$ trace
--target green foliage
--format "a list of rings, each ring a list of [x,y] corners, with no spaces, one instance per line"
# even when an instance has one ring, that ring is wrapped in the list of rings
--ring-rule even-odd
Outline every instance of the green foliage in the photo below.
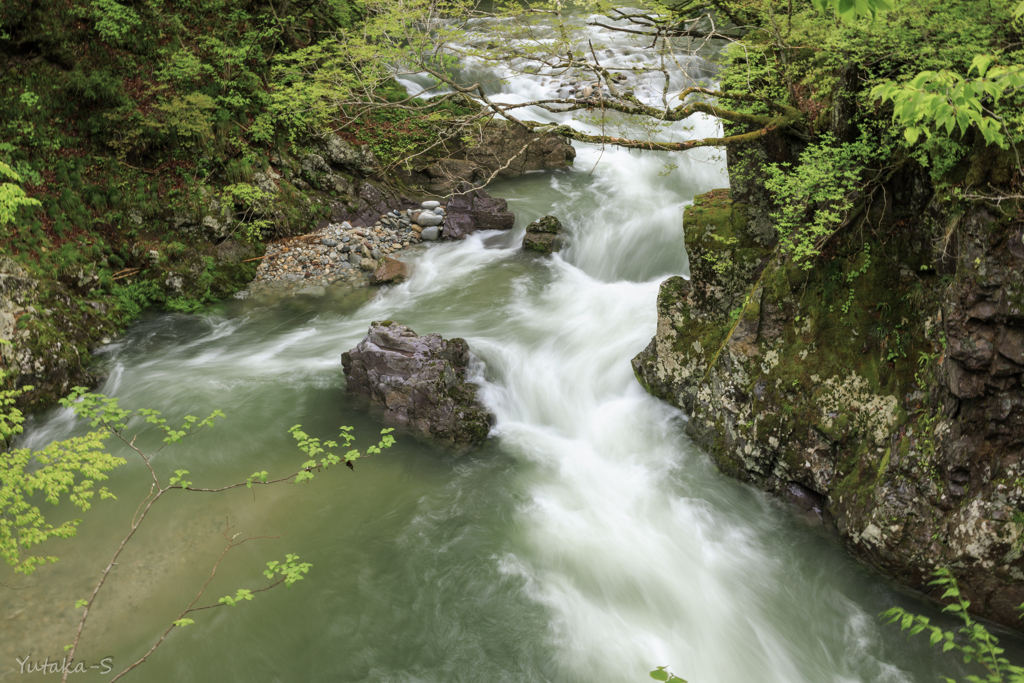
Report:
[[[115,0],[92,0],[83,14],[84,18],[92,19],[97,32],[103,40],[116,44],[123,42],[125,38],[137,30],[141,22],[139,15],[132,7],[120,4]]]
[[[966,78],[949,70],[936,72],[922,71],[908,83],[886,82],[875,87],[870,93],[884,102],[892,101],[894,105],[893,119],[904,127],[904,134],[909,144],[914,145],[923,134],[929,138],[938,133],[948,137],[959,131],[960,136],[966,135],[973,125],[981,134],[986,142],[1008,149],[1007,120],[989,108],[999,104],[1004,96],[1024,86],[1024,65],[993,66],[996,57],[992,55],[976,55]],[[977,77],[969,77],[973,71]]]
[[[877,143],[870,143],[864,138],[855,143],[837,143],[832,135],[826,133],[819,142],[808,146],[801,155],[798,164],[772,164],[767,167],[768,176],[764,185],[772,194],[779,209],[772,216],[780,236],[780,243],[794,261],[806,269],[811,268],[823,245],[843,224],[854,204],[854,193],[866,186],[866,166],[884,154],[885,148]]]
[[[51,538],[69,538],[75,536],[81,519],[72,519],[56,526],[49,523],[36,503],[40,498],[51,505],[57,505],[63,497],[83,512],[88,510],[97,493],[102,500],[115,497],[104,486],[97,489],[96,484],[109,478],[106,473],[123,464],[125,460],[103,452],[105,441],[110,436],[102,431],[93,431],[84,436],[51,443],[42,450],[10,449],[0,453],[0,555],[17,573],[32,574],[39,565],[58,561],[54,555],[41,556],[30,553],[32,548]],[[12,405],[19,394],[31,387],[14,390],[0,390],[0,439],[5,447],[23,429],[24,415]]]
[[[116,298],[118,307],[124,316],[130,319],[137,318],[145,308],[164,299],[162,291],[158,283],[151,280],[144,280],[128,285],[114,285],[112,292]]]
[[[0,228],[14,221],[20,207],[39,206],[40,202],[35,199],[27,197],[23,189],[16,184],[21,182],[21,177],[6,163],[0,160],[0,181],[14,181],[12,182],[0,182]]]
[[[818,10],[824,13],[831,11],[838,15],[844,22],[851,23],[861,19],[875,19],[879,13],[891,11],[894,7],[886,0],[813,0],[813,3]]]
[[[660,666],[650,672],[650,676],[652,679],[666,683],[688,683],[685,679],[680,678],[673,674],[664,666]]]
[[[233,606],[239,602],[244,601],[251,601],[253,598],[252,592],[247,589],[238,589],[235,596],[225,596],[219,599],[219,603],[229,606]]]
[[[267,563],[268,569],[263,572],[267,578],[273,580],[276,578],[283,580],[286,587],[290,587],[296,582],[303,579],[302,575],[308,573],[309,568],[313,565],[306,563],[298,563],[299,557],[293,554],[287,554],[284,562],[272,561]]]
[[[307,459],[302,465],[302,469],[295,477],[296,484],[313,480],[314,470],[318,472],[343,461],[347,467],[353,468],[352,462],[362,456],[358,449],[350,449],[341,457],[327,450],[338,448],[340,443],[330,440],[322,441],[303,432],[300,425],[296,425],[289,429],[300,450],[306,455]],[[392,428],[386,428],[381,431],[382,436],[378,444],[367,447],[366,455],[378,454],[383,450],[391,447],[395,442]],[[349,448],[354,440],[351,427],[343,426],[340,432],[341,447]],[[266,473],[255,473],[248,479],[248,486],[258,478],[262,478]]]
[[[1004,649],[999,647],[997,638],[991,634],[985,626],[970,617],[968,610],[971,603],[963,597],[952,573],[948,568],[942,567],[934,571],[935,579],[929,584],[945,589],[941,599],[952,598],[953,602],[945,607],[944,611],[953,613],[965,623],[955,633],[931,624],[929,618],[910,613],[900,607],[894,607],[882,613],[881,617],[890,624],[899,622],[901,630],[908,631],[908,637],[927,632],[931,646],[941,645],[943,652],[955,651],[962,654],[964,663],[976,663],[985,670],[985,676],[969,675],[965,680],[971,683],[1024,683],[1024,667],[1012,664],[1003,655]],[[948,683],[955,683],[954,679],[942,677]]]

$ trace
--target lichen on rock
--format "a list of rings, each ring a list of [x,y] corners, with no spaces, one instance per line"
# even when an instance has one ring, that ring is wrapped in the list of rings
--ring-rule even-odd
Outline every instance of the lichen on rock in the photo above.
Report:
[[[746,221],[747,207],[730,201],[726,190],[698,197],[684,215],[685,236],[692,278],[672,277],[662,283],[657,303],[658,323],[655,338],[633,361],[634,372],[645,389],[687,412],[687,433],[709,453],[723,472],[786,498],[795,490],[820,497],[822,511],[852,553],[910,587],[926,590],[931,568],[950,565],[977,612],[1012,627],[1019,627],[1013,607],[1024,601],[1024,386],[1024,319],[1017,304],[1024,279],[1024,257],[1011,250],[1013,227],[979,206],[960,219],[954,263],[941,240],[930,238],[951,223],[940,207],[904,197],[905,214],[885,217],[889,240],[851,231],[831,245],[833,253],[807,270],[788,261]]]

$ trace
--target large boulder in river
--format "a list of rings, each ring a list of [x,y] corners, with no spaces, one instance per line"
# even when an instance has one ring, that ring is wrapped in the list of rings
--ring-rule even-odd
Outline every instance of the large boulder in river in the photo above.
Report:
[[[385,420],[409,427],[423,435],[454,445],[475,445],[485,441],[495,417],[477,399],[476,386],[466,380],[466,371],[470,358],[468,343],[460,337],[446,340],[437,334],[418,335],[410,328],[392,321],[372,322],[367,336],[352,350],[341,355],[348,392],[368,398],[372,404],[383,407]]]
[[[515,217],[508,209],[507,200],[492,197],[483,189],[475,188],[468,183],[460,183],[455,192],[447,204],[442,237],[449,240],[460,240],[478,230],[508,230],[514,227]]]
[[[527,227],[523,242],[523,250],[532,251],[547,255],[560,250],[564,244],[564,239],[562,235],[562,225],[556,217],[547,215],[532,223]]]

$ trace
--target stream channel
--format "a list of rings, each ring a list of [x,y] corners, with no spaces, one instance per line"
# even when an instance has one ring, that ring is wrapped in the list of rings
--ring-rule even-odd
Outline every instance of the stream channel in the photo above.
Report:
[[[572,171],[535,173],[491,185],[491,194],[507,198],[518,219],[512,233],[477,233],[463,242],[433,244],[412,253],[412,279],[368,297],[368,292],[264,302],[231,299],[200,315],[150,314],[99,354],[108,377],[98,389],[129,408],[154,407],[173,421],[221,409],[228,415],[213,428],[159,454],[154,464],[161,473],[186,468],[197,487],[243,481],[251,472],[290,473],[303,459],[286,430],[299,422],[311,435],[334,439],[339,425],[353,425],[360,445],[370,444],[383,426],[346,397],[339,356],[360,341],[372,320],[395,319],[419,332],[465,337],[481,363],[482,397],[499,418],[487,445],[461,457],[397,431],[398,444],[381,455],[320,474],[310,484],[166,496],[123,556],[95,607],[78,655],[87,666],[110,656],[115,673],[143,654],[203,584],[223,545],[222,532],[279,537],[248,543],[229,554],[202,602],[265,584],[263,564],[291,552],[314,565],[305,580],[240,604],[194,614],[196,624],[177,630],[129,680],[164,681],[641,682],[660,664],[693,683],[819,683],[847,681],[936,681],[939,674],[957,675],[958,664],[879,621],[877,614],[895,603],[942,620],[920,597],[901,593],[850,558],[827,532],[767,496],[723,476],[683,433],[684,415],[643,392],[628,362],[653,337],[658,286],[670,274],[687,274],[680,210],[698,193],[728,185],[720,152],[666,155],[578,145]],[[0,681],[57,679],[56,675],[20,675],[18,660],[59,659],[78,619],[73,602],[88,595],[148,489],[148,475],[136,456],[110,442],[112,451],[129,459],[106,483],[119,499],[94,504],[75,539],[50,543],[62,560],[27,578],[0,571]],[[571,238],[570,247],[550,258],[527,255],[519,247],[526,224],[547,213],[560,217]],[[86,431],[64,409],[33,417],[20,445],[34,447]],[[542,74],[494,85],[495,96],[511,102],[554,95],[559,83]],[[595,28],[590,34],[613,67],[650,58],[626,37]],[[716,122],[704,119],[660,134],[670,138],[714,134]],[[638,96],[657,102],[657,82],[635,81]],[[160,443],[153,431],[139,428],[139,444],[150,450]],[[690,76],[700,76],[704,64],[679,57]],[[684,73],[676,71],[669,89],[683,88]],[[556,120],[552,114],[531,110],[526,118]],[[71,680],[104,679],[96,669]]]

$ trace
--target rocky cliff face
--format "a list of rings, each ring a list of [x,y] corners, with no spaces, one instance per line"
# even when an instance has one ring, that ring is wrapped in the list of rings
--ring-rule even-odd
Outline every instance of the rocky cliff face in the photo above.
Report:
[[[1016,606],[1024,602],[1024,385],[1024,231],[1021,219],[979,205],[953,215],[925,195],[913,178],[901,178],[887,188],[891,202],[868,215],[876,229],[848,230],[809,271],[778,257],[764,238],[763,207],[756,212],[721,189],[697,198],[683,218],[692,279],[670,278],[660,287],[657,336],[632,362],[639,381],[651,392],[688,412],[687,430],[726,473],[771,492],[819,505],[851,552],[906,585],[926,591],[930,571],[939,564],[952,567],[977,613],[1020,629]]]

